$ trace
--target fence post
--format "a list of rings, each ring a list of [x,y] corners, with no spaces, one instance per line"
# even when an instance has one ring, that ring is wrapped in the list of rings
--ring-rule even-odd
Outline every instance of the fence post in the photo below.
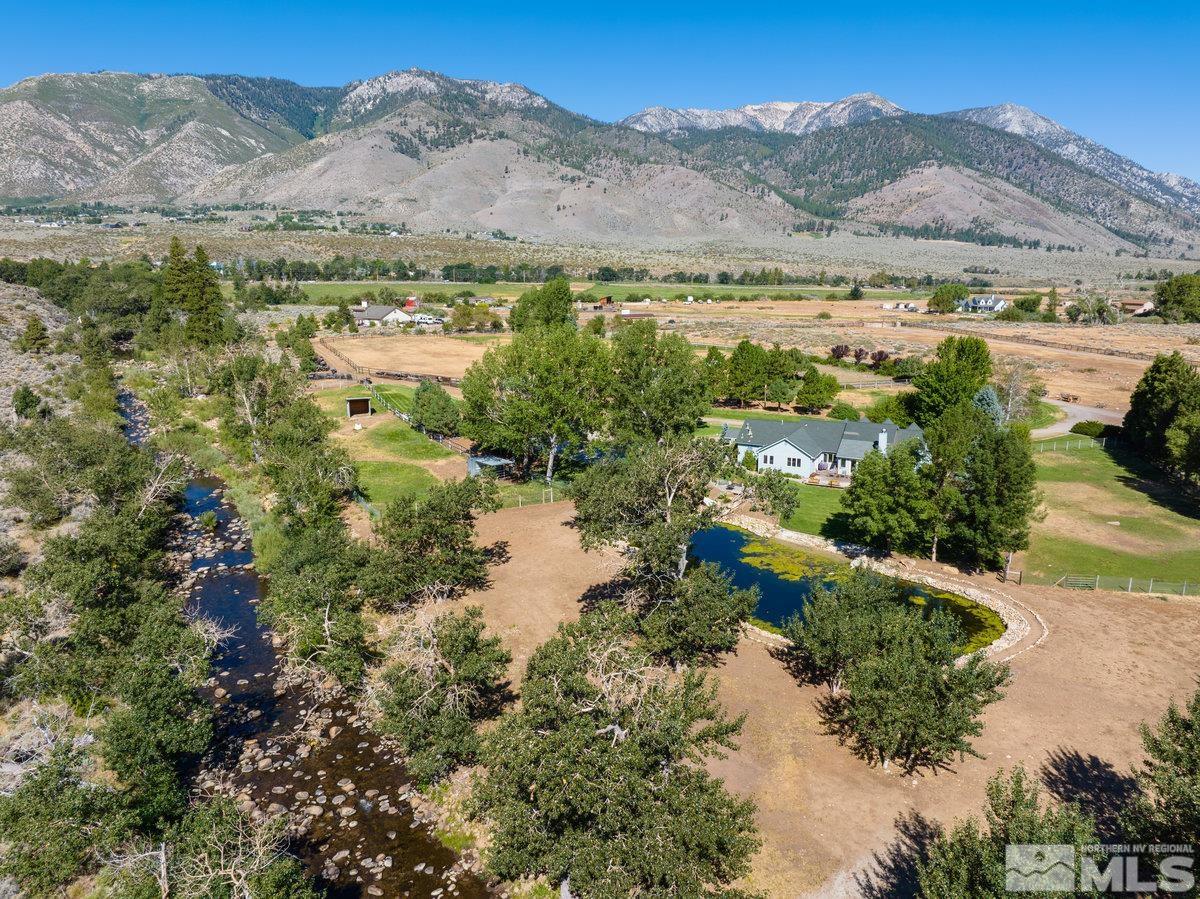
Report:
[[[1132,593],[1132,589],[1133,579],[1131,576],[1129,579],[1129,583],[1127,591],[1128,593]]]
[[[1099,588],[1099,584],[1100,576],[1097,574],[1095,577],[1095,585],[1094,589],[1098,590]]]
[[[1153,583],[1154,579],[1152,576],[1149,580],[1149,584],[1148,588],[1147,593],[1152,593]]]

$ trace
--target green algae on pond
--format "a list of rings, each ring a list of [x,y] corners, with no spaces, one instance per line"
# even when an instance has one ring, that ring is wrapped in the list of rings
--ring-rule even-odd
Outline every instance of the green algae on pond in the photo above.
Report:
[[[752,622],[776,633],[786,619],[797,613],[801,614],[814,588],[833,586],[851,574],[851,565],[817,553],[761,538],[737,528],[717,526],[695,534],[690,553],[695,560],[719,563],[732,577],[738,588],[758,587],[761,597]],[[910,602],[922,608],[939,609],[955,618],[966,637],[960,652],[973,652],[990,644],[1004,633],[1004,623],[996,612],[965,597],[903,580]]]

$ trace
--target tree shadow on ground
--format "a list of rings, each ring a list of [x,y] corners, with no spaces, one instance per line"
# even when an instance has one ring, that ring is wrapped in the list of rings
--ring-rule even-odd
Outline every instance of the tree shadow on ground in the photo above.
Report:
[[[505,540],[498,540],[483,550],[488,566],[494,566],[504,564],[511,560],[510,543]]]
[[[1084,755],[1075,750],[1060,747],[1052,752],[1040,771],[1040,776],[1048,791],[1060,802],[1073,802],[1095,819],[1098,838],[1105,842],[1119,842],[1123,840],[1120,822],[1120,813],[1138,793],[1137,782],[1132,776],[1118,771],[1111,763],[1091,754]]]
[[[941,831],[940,825],[930,821],[918,812],[911,810],[895,818],[897,837],[881,850],[874,851],[870,866],[854,875],[856,885],[863,899],[904,899],[918,895],[918,864],[927,858],[929,848]]]
[[[1124,473],[1117,476],[1117,482],[1144,495],[1153,503],[1179,515],[1200,522],[1200,496],[1194,487],[1171,477],[1168,473],[1133,452],[1129,447],[1110,441],[1102,450]]]

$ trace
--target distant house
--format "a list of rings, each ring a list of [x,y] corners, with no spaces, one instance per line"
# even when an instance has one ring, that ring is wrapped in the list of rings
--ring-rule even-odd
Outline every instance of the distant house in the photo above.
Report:
[[[923,431],[915,424],[903,429],[890,420],[877,424],[864,419],[857,421],[826,420],[782,421],[763,419],[747,419],[739,430],[726,437],[736,446],[739,460],[749,451],[755,457],[759,470],[772,469],[803,478],[820,473],[851,477],[856,466],[870,451],[877,450],[886,454],[890,448],[910,440],[923,438]]]
[[[987,313],[999,313],[1006,309],[1009,304],[1007,300],[994,294],[975,295],[959,302],[958,306],[959,312],[984,314]]]
[[[1156,307],[1153,300],[1145,299],[1125,299],[1120,301],[1119,306],[1119,310],[1126,315],[1135,316],[1149,315],[1154,312]]]
[[[360,327],[375,327],[385,325],[405,323],[412,320],[412,316],[395,306],[379,304],[372,304],[362,301],[358,306],[351,310],[355,323]]]

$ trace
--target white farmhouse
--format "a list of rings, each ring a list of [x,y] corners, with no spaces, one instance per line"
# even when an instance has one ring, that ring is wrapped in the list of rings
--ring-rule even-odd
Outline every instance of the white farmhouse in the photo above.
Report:
[[[412,316],[395,306],[378,304],[370,304],[364,300],[358,306],[351,310],[356,324],[360,327],[375,327],[385,325],[401,324],[412,320]]]

